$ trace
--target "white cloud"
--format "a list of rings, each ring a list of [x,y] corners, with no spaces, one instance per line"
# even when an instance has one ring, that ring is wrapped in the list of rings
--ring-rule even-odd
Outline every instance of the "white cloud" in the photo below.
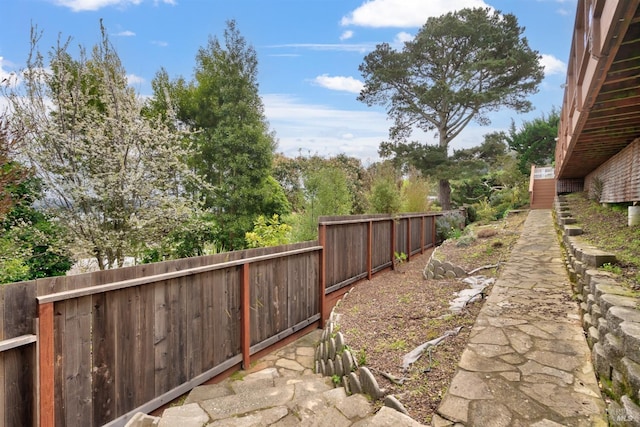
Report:
[[[265,114],[279,141],[278,151],[289,157],[294,157],[300,154],[318,154],[324,156],[333,156],[343,153],[360,159],[366,165],[379,160],[378,149],[381,142],[388,139],[388,133],[391,123],[383,111],[371,109],[361,110],[336,109],[326,105],[308,104],[292,96],[284,94],[268,94],[262,96],[265,109]],[[451,150],[471,147],[481,145],[485,134],[496,131],[507,131],[510,123],[510,114],[492,126],[479,126],[471,124],[451,143]],[[433,144],[437,142],[434,134],[415,131],[412,140]]]
[[[128,30],[126,30],[113,34],[116,36],[127,37],[131,37],[136,35],[136,33],[132,31]]]
[[[157,46],[162,47],[166,47],[170,44],[168,42],[164,41],[152,40],[151,43]]]
[[[128,85],[133,85],[145,83],[146,80],[142,77],[138,76],[134,74],[127,74],[126,77]]]
[[[363,111],[336,109],[329,106],[305,103],[289,95],[281,94],[268,94],[262,96],[265,107],[265,114],[271,126],[275,130],[279,143],[278,150],[288,156],[293,157],[299,154],[318,154],[324,156],[332,156],[342,153],[361,159],[365,164],[379,160],[377,151],[380,143],[388,137],[389,124],[385,113],[368,109]]]
[[[546,54],[541,54],[541,64],[543,65],[546,76],[555,74],[562,75],[566,74],[567,66],[564,62],[558,59],[552,55]]]
[[[55,4],[60,6],[70,8],[73,12],[88,11],[95,11],[105,7],[114,6],[120,8],[124,8],[131,5],[137,5],[141,4],[143,0],[55,0]],[[163,4],[167,4],[173,6],[177,4],[175,0],[154,0],[154,5]]]
[[[95,11],[105,7],[111,6],[124,7],[131,5],[139,5],[143,0],[56,0],[57,5],[70,8],[73,12],[88,11]]]
[[[409,34],[411,33],[403,32],[399,32],[394,38],[394,45],[398,45],[403,46],[405,42],[406,42],[410,41],[414,39],[414,35]]]
[[[342,26],[351,25],[370,27],[421,27],[429,17],[437,17],[452,11],[470,7],[491,7],[482,0],[371,0],[366,2],[346,16],[341,19]]]
[[[344,31],[339,38],[341,40],[347,40],[353,37],[354,33],[353,31],[349,30],[345,31]]]
[[[330,76],[326,74],[322,75],[317,77],[313,81],[318,85],[332,90],[343,91],[353,93],[359,93],[365,84],[359,80],[352,77],[338,76]]]

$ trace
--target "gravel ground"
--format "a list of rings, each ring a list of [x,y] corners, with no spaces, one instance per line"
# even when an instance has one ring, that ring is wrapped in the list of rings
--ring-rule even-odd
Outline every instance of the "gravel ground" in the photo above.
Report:
[[[376,377],[381,388],[385,388],[402,402],[413,419],[425,424],[430,423],[433,414],[447,390],[483,301],[470,304],[460,314],[452,315],[449,309],[449,302],[455,298],[455,293],[468,287],[459,280],[425,280],[422,273],[433,251],[422,254],[412,257],[410,262],[401,264],[396,271],[388,271],[377,275],[370,281],[362,282],[351,290],[336,309],[341,316],[338,324],[349,346],[361,364],[368,366]],[[447,241],[436,249],[434,257],[455,263],[468,271],[480,267],[506,261],[512,248],[518,237],[527,213],[511,213],[506,219],[481,226],[469,226],[461,238]],[[402,360],[405,354],[422,344],[458,327],[463,327],[458,335],[445,338],[430,354],[426,353],[405,373],[402,368]],[[484,269],[476,274],[496,278],[500,272],[500,267]],[[399,380],[393,383],[383,375],[388,374]]]

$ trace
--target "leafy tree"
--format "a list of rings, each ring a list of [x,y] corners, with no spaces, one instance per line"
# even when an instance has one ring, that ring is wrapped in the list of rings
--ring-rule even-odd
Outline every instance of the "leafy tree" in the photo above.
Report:
[[[464,9],[429,19],[412,41],[405,43],[403,51],[395,51],[388,43],[378,45],[374,51],[367,55],[359,68],[365,80],[365,86],[357,99],[369,105],[383,105],[394,122],[390,130],[390,141],[381,145],[380,151],[383,156],[417,157],[412,164],[427,175],[432,171],[424,168],[426,157],[437,156],[433,163],[447,160],[449,143],[473,120],[482,125],[489,124],[488,113],[505,106],[519,112],[529,111],[532,107],[526,96],[535,92],[543,76],[543,68],[539,62],[539,53],[531,49],[515,16],[484,8]],[[415,128],[428,132],[435,131],[439,143],[432,149],[424,149],[427,145],[407,141]],[[450,209],[450,180],[445,176],[440,178],[439,197],[443,209]]]
[[[273,167],[273,176],[282,188],[285,194],[293,212],[298,212],[303,210],[304,204],[303,181],[303,175],[306,163],[301,156],[294,158],[287,157],[282,154],[276,154],[274,158]]]
[[[507,149],[506,136],[504,132],[494,132],[484,135],[484,142],[479,146],[466,149],[456,150],[455,149],[452,158],[455,161],[467,161],[480,160],[486,165],[490,167],[494,165],[498,161],[500,157],[505,155]]]
[[[2,234],[0,241],[0,272],[0,283],[64,275],[72,266],[72,259],[67,247],[65,229],[56,221],[35,208],[34,205],[42,195],[42,189],[38,179],[31,177],[26,177],[21,183],[10,188],[11,195],[15,202],[14,206],[0,223],[0,230]]]
[[[555,108],[547,115],[543,114],[539,117],[531,121],[525,121],[519,129],[516,129],[515,123],[512,121],[507,139],[510,149],[514,150],[518,155],[518,167],[522,173],[529,175],[533,164],[543,166],[550,164],[554,160],[556,140],[558,133],[559,113]]]
[[[369,201],[372,213],[383,213],[394,214],[399,212],[401,207],[401,202],[400,191],[395,181],[392,177],[387,176],[376,178],[372,186]]]
[[[11,154],[18,142],[16,136],[9,138],[8,121],[4,113],[0,117],[0,222],[4,219],[5,215],[11,210],[15,203],[11,190],[13,188],[20,184],[27,174],[27,170],[19,165],[17,162],[13,161]]]
[[[224,32],[224,45],[215,37],[209,39],[208,44],[197,53],[194,79],[187,84],[183,78],[170,82],[166,73],[161,72],[154,81],[156,103],[151,106],[156,108],[176,103],[178,120],[195,131],[191,139],[194,151],[189,164],[211,187],[206,192],[199,188],[194,191],[203,200],[205,208],[215,214],[216,226],[214,233],[218,242],[231,249],[245,247],[245,233],[252,228],[254,219],[261,215],[285,214],[291,210],[282,189],[271,177],[273,154],[276,144],[274,136],[270,131],[264,115],[264,108],[259,94],[257,81],[258,65],[256,52],[241,35],[234,21],[229,21]]]
[[[254,227],[252,231],[246,233],[245,238],[247,241],[247,246],[250,248],[276,246],[289,243],[292,227],[286,223],[281,223],[278,215],[274,214],[271,218],[268,219],[261,215],[254,221]]]
[[[374,168],[375,172],[369,195],[369,204],[371,213],[383,213],[394,214],[399,212],[401,208],[401,192],[398,184],[400,179],[395,169],[391,163],[385,162],[379,165]]]
[[[403,212],[426,212],[431,210],[431,202],[428,200],[432,190],[432,184],[428,178],[425,178],[419,175],[417,171],[413,171],[408,178],[404,180],[402,184],[401,197],[402,201],[401,210]]]
[[[142,104],[132,89],[127,86],[125,71],[115,50],[109,41],[105,28],[101,24],[101,40],[92,50],[90,56],[82,46],[76,60],[68,51],[69,41],[57,44],[50,52],[50,60],[47,65],[38,49],[39,32],[33,29],[31,51],[24,74],[24,85],[11,89],[7,95],[11,104],[10,130],[25,134],[20,153],[29,161],[44,185],[46,197],[41,201],[42,206],[70,230],[77,248],[95,256],[101,269],[122,265],[125,256],[138,252],[140,248],[153,246],[174,230],[179,229],[196,207],[181,193],[191,175],[184,161],[188,153],[183,147],[181,135],[161,120],[141,116]]]
[[[338,167],[321,164],[317,169],[311,168],[307,170],[303,179],[304,206],[303,211],[286,218],[285,222],[289,223],[293,226],[292,235],[292,241],[300,241],[313,240],[317,238],[317,229],[319,216],[349,215],[352,211],[352,198],[348,188],[346,174]]]

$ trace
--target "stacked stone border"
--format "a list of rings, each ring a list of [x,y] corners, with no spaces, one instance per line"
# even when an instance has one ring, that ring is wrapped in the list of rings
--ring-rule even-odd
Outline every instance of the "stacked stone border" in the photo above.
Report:
[[[580,305],[582,317],[582,323],[588,343],[592,351],[592,360],[604,394],[612,398],[607,408],[611,425],[640,426],[640,294],[620,285],[614,275],[597,269],[607,263],[616,263],[615,255],[601,250],[585,241],[581,236],[582,228],[572,216],[568,205],[564,196],[558,196],[555,202],[555,217],[562,239],[562,245],[565,252],[567,269]]]
[[[447,261],[441,261],[435,258],[436,248],[433,252],[423,272],[425,279],[447,279],[464,278],[468,276],[467,272],[459,266]]]
[[[314,360],[316,373],[332,378],[335,385],[344,387],[347,395],[358,394],[364,394],[374,401],[382,399],[384,405],[409,416],[408,411],[394,395],[387,395],[387,390],[380,388],[376,379],[369,369],[364,366],[359,366],[358,362],[347,345],[343,334],[339,330],[339,314],[334,311],[342,301],[338,301],[331,313],[324,329],[321,339],[316,348]],[[349,292],[342,297],[348,297]]]

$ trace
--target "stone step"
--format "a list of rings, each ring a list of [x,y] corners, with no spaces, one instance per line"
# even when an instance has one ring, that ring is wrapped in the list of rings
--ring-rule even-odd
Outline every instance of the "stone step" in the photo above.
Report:
[[[422,425],[408,416],[386,406],[375,412],[369,400],[362,394],[347,395],[343,387],[334,388],[330,378],[314,375],[305,375],[297,377],[281,377],[273,367],[250,374],[239,380],[228,379],[221,383],[196,387],[189,395],[183,405],[167,408],[159,418],[139,413],[128,423],[126,427],[167,427],[171,426],[188,427],[220,426],[231,427],[254,426],[314,426],[318,425],[335,426],[365,425],[373,427],[382,426],[418,427]]]

